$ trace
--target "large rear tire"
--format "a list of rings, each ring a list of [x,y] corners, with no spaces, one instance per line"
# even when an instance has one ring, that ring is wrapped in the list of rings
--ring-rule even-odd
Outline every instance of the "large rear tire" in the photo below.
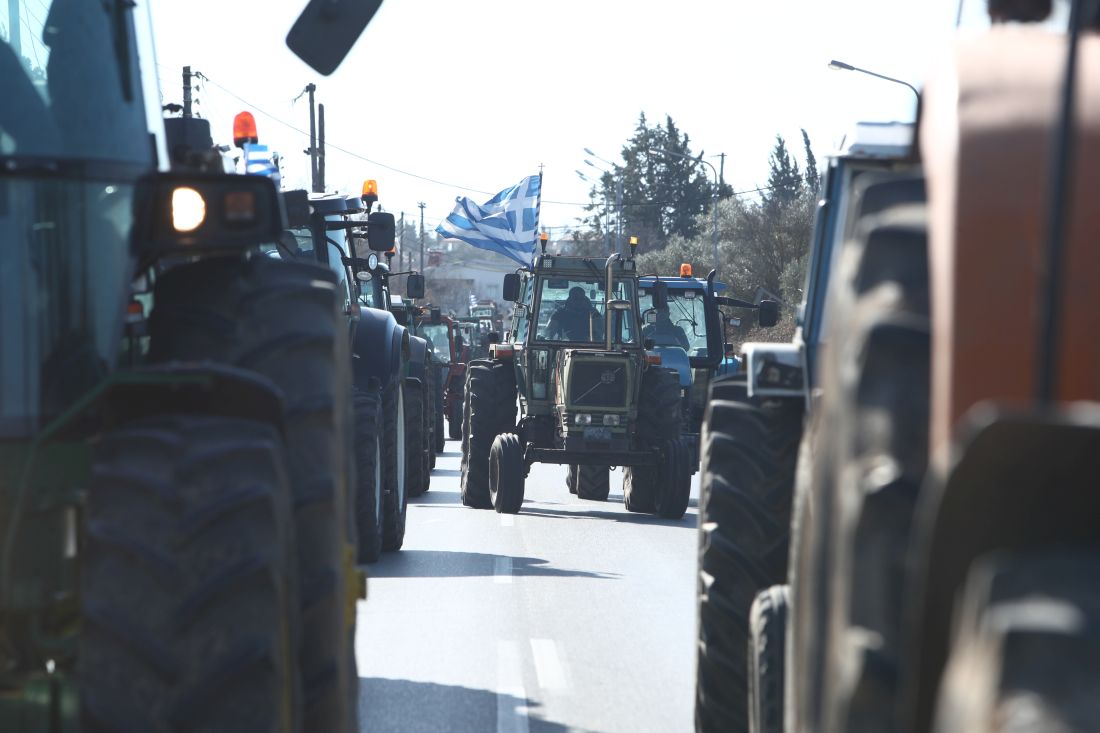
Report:
[[[596,501],[606,501],[610,491],[610,468],[606,466],[595,466],[579,464],[571,464],[569,468],[569,475],[567,483],[571,492],[576,494],[581,499]]]
[[[447,418],[448,426],[448,435],[451,440],[462,441],[462,417],[463,403],[461,399],[452,398],[449,414]]]
[[[436,364],[434,368],[434,383],[433,387],[434,401],[434,408],[433,413],[435,418],[434,437],[434,452],[438,454],[445,452],[446,436],[444,429],[445,412],[444,407],[444,393],[445,365]],[[433,455],[432,467],[435,468],[435,459]]]
[[[487,509],[493,507],[489,483],[489,453],[496,436],[514,430],[516,421],[516,388],[514,366],[511,362],[475,360],[468,365],[463,414],[463,443],[460,485],[461,500],[465,506]]]
[[[672,371],[652,366],[643,372],[638,405],[638,415],[635,434],[636,443],[642,449],[664,451],[669,443],[679,438],[682,426],[682,400],[678,377]],[[650,466],[638,468],[626,467],[623,472],[623,495],[625,508],[632,512],[657,513],[657,495],[661,488],[660,472]]]
[[[406,426],[405,391],[401,385],[401,377],[396,377],[383,391],[383,408],[385,425],[383,445],[384,457],[383,550],[396,551],[401,549],[405,534],[408,495],[407,486],[408,451]]]
[[[827,664],[823,681],[825,723],[854,731],[876,731],[891,727],[894,717],[902,632],[903,598],[912,517],[927,465],[929,408],[930,338],[926,208],[918,202],[890,206],[860,221],[839,262],[834,310],[837,327],[831,337],[831,368],[823,368],[823,411],[830,417],[834,493],[828,537],[834,570],[827,579],[829,617],[824,638]]]
[[[769,587],[758,594],[750,610],[749,689],[749,733],[784,733],[785,638],[789,599],[786,585]]]
[[[969,573],[954,624],[955,636],[940,689],[934,730],[940,733],[1039,731],[1078,733],[1094,730],[1100,717],[1100,590],[1096,583],[1096,569],[1100,564],[1100,552],[1063,550],[980,558]]]
[[[172,268],[158,277],[149,325],[151,362],[210,360],[253,370],[272,380],[282,390],[286,406],[286,446],[293,497],[302,618],[301,671],[305,689],[305,730],[355,730],[358,710],[352,704],[359,679],[346,651],[356,618],[346,610],[354,593],[354,556],[351,484],[354,462],[348,453],[352,431],[351,365],[346,320],[331,271],[313,263],[280,261],[265,257],[249,258],[210,258]]]
[[[662,463],[657,471],[658,483],[654,496],[654,510],[656,515],[665,519],[681,519],[686,512],[690,499],[691,467],[687,444],[678,438],[667,442]]]
[[[424,405],[425,392],[424,385],[417,380],[407,380],[404,389],[404,410],[406,430],[406,452],[407,459],[406,478],[409,497],[419,497],[427,491],[430,471],[428,464],[428,457],[430,450],[427,444],[429,437],[424,431],[426,425]]]
[[[364,390],[357,389],[354,394],[356,475],[358,484],[355,499],[355,510],[358,534],[358,562],[363,563],[373,563],[379,559],[382,549],[383,497],[382,482],[382,437],[384,426],[380,391],[375,387]]]
[[[762,589],[786,580],[791,498],[804,408],[800,400],[761,401],[753,405],[714,397],[743,395],[744,378],[734,377],[714,381],[703,426],[700,491],[697,677],[695,723],[699,733],[747,730],[749,615],[756,594]]]
[[[81,632],[78,636],[77,675],[80,689],[82,730],[92,733],[123,730],[292,731],[300,724],[301,687],[297,656],[299,621],[291,497],[281,439],[273,427],[243,419],[191,416],[163,416],[135,421],[105,434],[95,447],[87,498],[85,539],[80,556]]]

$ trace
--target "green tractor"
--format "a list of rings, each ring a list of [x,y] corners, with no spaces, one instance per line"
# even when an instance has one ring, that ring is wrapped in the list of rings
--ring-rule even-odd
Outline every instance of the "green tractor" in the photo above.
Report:
[[[690,492],[691,458],[688,445],[681,438],[681,394],[676,374],[660,366],[660,356],[647,352],[642,333],[635,261],[615,254],[603,261],[580,257],[540,255],[531,268],[504,276],[504,298],[515,303],[511,328],[501,342],[490,345],[490,358],[469,362],[463,404],[461,499],[466,506],[517,514],[523,502],[525,477],[535,462],[568,465],[568,489],[583,499],[600,501],[608,499],[611,466],[624,466],[623,498],[627,509],[679,520],[686,511]],[[667,299],[667,288],[661,282],[653,287],[653,298],[659,306]]]
[[[330,272],[314,264],[278,262],[259,253],[286,227],[284,202],[272,180],[257,176],[168,171],[169,154],[159,110],[148,3],[52,1],[39,17],[10,0],[0,6],[18,20],[0,39],[0,349],[0,730],[33,733],[133,731],[357,731],[358,685],[353,648],[355,601],[363,583],[354,566],[354,528],[349,522],[350,378],[343,305]],[[326,68],[348,50],[354,34],[334,42],[311,11],[291,31],[292,46]],[[348,29],[366,24],[365,10],[333,9]]]

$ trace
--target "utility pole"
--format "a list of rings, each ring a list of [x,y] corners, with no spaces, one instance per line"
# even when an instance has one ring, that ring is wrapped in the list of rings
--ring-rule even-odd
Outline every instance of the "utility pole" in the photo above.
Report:
[[[324,104],[318,104],[318,148],[317,161],[318,175],[318,192],[325,192],[325,125]]]
[[[316,117],[315,100],[314,96],[316,88],[315,84],[310,83],[305,87],[305,91],[308,95],[308,99],[310,112],[310,145],[308,150],[311,160],[311,184],[312,192],[317,193],[322,193],[323,189],[318,187],[318,169],[317,150],[316,127]]]
[[[426,202],[420,202],[417,204],[420,209],[420,272],[422,275],[424,271],[424,241],[425,235],[424,214],[424,210],[426,206]]]
[[[183,80],[183,111],[182,116],[185,118],[192,118],[192,89],[191,82],[192,72],[190,66],[184,66],[182,74]]]
[[[726,154],[724,152],[719,154],[720,160],[719,176],[720,186],[724,186],[724,166]]]
[[[617,184],[616,203],[618,214],[616,242],[616,250],[621,256],[623,253],[622,241],[623,219],[623,171],[620,171]]]
[[[405,253],[405,216],[404,212],[401,212],[400,217],[399,246],[398,257],[399,255],[399,269],[403,268]]]

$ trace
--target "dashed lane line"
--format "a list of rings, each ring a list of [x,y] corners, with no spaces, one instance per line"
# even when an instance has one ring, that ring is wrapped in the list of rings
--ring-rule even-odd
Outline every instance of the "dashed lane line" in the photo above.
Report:
[[[512,567],[513,565],[511,557],[496,557],[494,561],[494,583],[499,584],[508,584],[512,583]]]
[[[497,733],[529,733],[529,724],[526,692],[523,683],[521,660],[518,641],[498,641],[497,727]]]
[[[547,690],[561,692],[568,688],[565,666],[562,660],[558,645],[555,641],[548,639],[538,639],[532,638],[530,641],[537,678],[540,688]]]

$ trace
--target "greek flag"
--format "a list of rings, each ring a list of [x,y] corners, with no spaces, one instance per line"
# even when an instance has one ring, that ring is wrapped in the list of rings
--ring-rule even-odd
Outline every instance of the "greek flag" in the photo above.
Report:
[[[538,227],[541,193],[541,175],[526,177],[516,185],[502,191],[483,205],[476,204],[467,197],[457,197],[454,211],[435,230],[445,237],[458,239],[476,247],[501,254],[526,267],[533,263]]]
[[[277,184],[279,181],[279,171],[275,164],[273,154],[266,145],[256,144],[246,144],[244,147],[245,169],[246,174],[263,176],[275,179]]]
[[[471,308],[476,306],[478,302],[476,295],[472,291],[469,295],[469,305]]]

